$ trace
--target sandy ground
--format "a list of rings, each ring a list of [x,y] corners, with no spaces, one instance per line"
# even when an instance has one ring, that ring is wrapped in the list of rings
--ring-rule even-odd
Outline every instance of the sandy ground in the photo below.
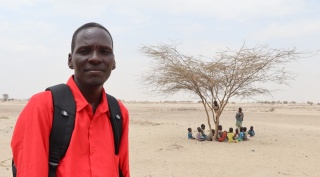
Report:
[[[178,104],[160,103],[125,103],[130,113],[130,165],[132,177],[203,177],[207,176],[218,177],[236,176],[259,177],[295,176],[300,177],[319,177],[320,173],[317,167],[320,162],[320,105],[285,105],[277,104],[273,105],[261,104],[229,104],[222,115],[220,121],[225,130],[235,126],[234,116],[239,106],[243,108],[245,115],[243,125],[247,127],[255,126],[256,136],[245,142],[235,143],[201,142],[194,140],[187,140],[187,128],[191,127],[195,136],[197,127],[204,123],[208,130],[208,123],[201,104],[191,103]],[[0,177],[11,177],[11,156],[10,142],[15,121],[26,102],[0,102]]]

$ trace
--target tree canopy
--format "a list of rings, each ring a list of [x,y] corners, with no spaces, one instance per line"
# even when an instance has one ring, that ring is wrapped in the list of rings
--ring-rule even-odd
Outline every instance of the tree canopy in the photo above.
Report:
[[[219,124],[219,118],[230,98],[236,97],[241,98],[251,98],[256,96],[265,94],[270,95],[272,90],[264,86],[264,83],[288,84],[295,77],[286,69],[285,65],[300,56],[296,49],[275,49],[271,48],[267,45],[259,45],[252,48],[249,48],[244,45],[238,50],[227,49],[216,53],[214,57],[210,58],[201,56],[195,56],[182,54],[177,48],[176,44],[161,44],[152,46],[145,46],[141,48],[141,52],[153,59],[149,71],[144,73],[141,77],[143,84],[152,92],[169,95],[182,91],[198,95],[201,100],[206,111],[209,126],[211,130],[210,117],[214,120],[216,131]],[[214,101],[218,102],[219,108],[214,111]]]

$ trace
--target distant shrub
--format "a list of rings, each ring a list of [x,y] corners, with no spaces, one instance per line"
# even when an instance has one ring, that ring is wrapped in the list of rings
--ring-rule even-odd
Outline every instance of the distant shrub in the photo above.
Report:
[[[2,101],[8,101],[9,97],[9,95],[7,94],[3,94],[3,98]]]
[[[312,105],[313,105],[313,102],[308,101],[307,104]]]

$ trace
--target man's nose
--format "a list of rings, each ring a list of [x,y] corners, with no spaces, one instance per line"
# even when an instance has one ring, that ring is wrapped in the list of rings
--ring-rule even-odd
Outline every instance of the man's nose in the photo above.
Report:
[[[91,63],[98,64],[102,62],[102,60],[100,56],[98,51],[94,50],[92,53],[92,54],[89,59],[88,61]]]

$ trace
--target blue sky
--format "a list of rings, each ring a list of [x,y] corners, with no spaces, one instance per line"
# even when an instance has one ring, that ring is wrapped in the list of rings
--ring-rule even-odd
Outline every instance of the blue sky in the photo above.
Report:
[[[294,0],[190,0],[186,1],[178,0],[173,1],[165,0],[141,0],[123,1],[93,0],[89,1],[77,0],[70,0],[66,2],[62,0],[22,0],[18,1],[10,0],[0,0],[0,94],[7,93],[12,98],[28,98],[49,86],[65,82],[73,72],[67,65],[67,57],[70,50],[71,37],[76,28],[87,22],[97,22],[105,26],[113,35],[117,67],[105,85],[106,91],[120,99],[141,101],[146,100],[152,101],[159,100],[199,100],[188,94],[180,94],[169,96],[151,96],[145,93],[138,76],[148,69],[148,64],[151,60],[138,51],[144,45],[151,45],[175,41],[182,44],[178,47],[184,54],[212,56],[218,51],[226,48],[239,49],[244,41],[249,48],[259,44],[267,44],[271,47],[284,49],[296,47],[300,51],[311,51],[320,50],[320,1]],[[320,102],[320,53],[309,58],[302,58],[287,66],[289,70],[297,75],[296,79],[290,82],[290,86],[270,85],[270,89],[278,89],[273,93],[273,97],[255,97],[259,100],[308,102],[306,101]]]

